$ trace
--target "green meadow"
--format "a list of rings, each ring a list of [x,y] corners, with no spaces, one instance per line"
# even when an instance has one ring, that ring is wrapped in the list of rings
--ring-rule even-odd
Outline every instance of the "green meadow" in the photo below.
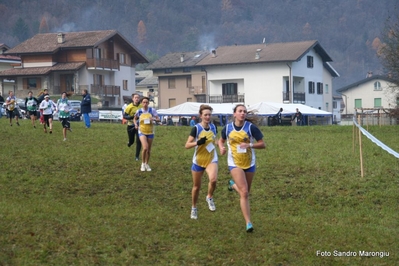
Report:
[[[58,121],[54,122],[53,134],[45,134],[39,124],[35,130],[27,119],[20,121],[21,126],[10,126],[4,116],[0,119],[1,153],[0,184],[0,265],[399,265],[399,160],[362,136],[364,178],[360,174],[359,143],[354,144],[352,126],[261,127],[268,148],[256,151],[257,169],[250,198],[252,220],[255,229],[253,233],[246,233],[244,220],[240,211],[238,194],[227,190],[229,175],[225,156],[219,156],[218,186],[214,198],[217,210],[210,213],[205,202],[207,179],[204,175],[198,208],[198,220],[190,220],[192,179],[190,170],[193,151],[183,148],[190,131],[190,127],[157,125],[150,163],[153,172],[139,172],[140,163],[134,160],[135,146],[127,147],[126,125],[114,123],[93,123],[91,129],[85,129],[83,122],[72,122],[73,133],[68,132],[67,141],[63,141],[61,125]],[[393,149],[399,151],[399,126],[369,126],[369,132]]]

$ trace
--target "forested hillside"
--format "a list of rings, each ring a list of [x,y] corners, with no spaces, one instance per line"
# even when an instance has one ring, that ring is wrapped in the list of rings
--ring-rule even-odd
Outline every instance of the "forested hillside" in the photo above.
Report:
[[[311,40],[318,40],[334,60],[332,65],[342,76],[334,81],[334,90],[365,77],[368,71],[378,74],[384,73],[375,51],[380,44],[380,35],[389,12],[393,12],[398,0],[337,0],[331,1],[309,0],[89,0],[37,0],[33,1],[23,0],[0,0],[0,42],[12,47],[40,32],[80,31],[110,29],[116,29],[152,60],[169,52],[178,52],[209,49],[224,45],[259,43],[265,38],[266,43]]]

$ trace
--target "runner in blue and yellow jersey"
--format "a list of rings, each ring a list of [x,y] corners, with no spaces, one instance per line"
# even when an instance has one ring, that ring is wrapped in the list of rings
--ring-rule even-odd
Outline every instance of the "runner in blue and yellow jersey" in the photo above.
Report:
[[[132,95],[132,103],[128,104],[124,111],[124,117],[127,121],[127,127],[128,141],[127,146],[129,147],[133,145],[135,141],[135,137],[136,139],[136,154],[135,158],[137,162],[138,161],[141,148],[141,143],[139,138],[138,131],[135,126],[134,121],[134,117],[136,113],[142,106],[140,103],[140,98],[139,94],[135,93],[133,94]]]
[[[217,143],[217,127],[211,123],[211,118],[213,109],[210,105],[201,104],[199,112],[199,117],[201,118],[201,122],[195,125],[192,129],[185,146],[186,149],[193,148],[195,147],[195,151],[193,157],[193,163],[191,169],[193,181],[192,198],[191,219],[198,219],[197,210],[197,203],[201,185],[201,179],[205,170],[209,178],[208,189],[206,200],[210,211],[215,211],[216,209],[213,199],[214,190],[215,192],[218,170],[218,157],[215,146]]]
[[[152,171],[148,163],[150,158],[151,148],[154,136],[154,123],[159,121],[159,117],[155,109],[149,106],[149,97],[143,97],[141,101],[142,108],[138,109],[134,117],[134,124],[136,129],[138,129],[139,138],[143,148],[142,155],[142,162],[140,170],[143,171]]]
[[[6,107],[7,116],[9,117],[10,125],[11,127],[12,125],[12,119],[15,118],[16,122],[16,123],[18,126],[20,125],[18,119],[19,115],[16,98],[13,91],[9,91],[9,95],[6,99],[5,105]]]
[[[235,106],[233,114],[234,118],[234,122],[228,124],[223,128],[219,142],[219,147],[221,155],[226,154],[226,149],[224,145],[227,139],[228,153],[228,166],[233,180],[229,180],[229,190],[236,190],[240,196],[240,204],[243,215],[246,222],[246,231],[252,233],[253,229],[250,216],[249,194],[256,167],[255,164],[255,154],[254,149],[265,149],[265,144],[263,140],[263,134],[255,124],[251,122],[252,118],[251,119],[247,117],[247,110],[245,105],[240,104]]]

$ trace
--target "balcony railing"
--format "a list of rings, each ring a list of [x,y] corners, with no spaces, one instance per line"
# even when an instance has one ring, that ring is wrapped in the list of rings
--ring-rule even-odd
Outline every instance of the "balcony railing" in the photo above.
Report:
[[[91,84],[90,87],[91,88],[90,91],[92,94],[95,94],[101,97],[119,97],[120,95],[120,86],[108,85],[97,85]]]
[[[209,98],[209,103],[231,103],[244,102],[244,94],[236,94],[234,95],[210,95]]]
[[[189,87],[189,92],[190,94],[199,95],[206,94],[206,92],[205,88],[204,88],[201,86],[191,86],[193,87]]]
[[[98,68],[102,69],[119,70],[120,68],[119,62],[118,60],[106,59],[100,59],[92,58],[87,60],[86,62],[87,68],[94,68],[98,69]]]
[[[293,95],[293,103],[300,103],[304,104],[306,101],[305,93],[301,92],[294,92]],[[287,101],[291,102],[291,92],[283,92],[283,101]]]

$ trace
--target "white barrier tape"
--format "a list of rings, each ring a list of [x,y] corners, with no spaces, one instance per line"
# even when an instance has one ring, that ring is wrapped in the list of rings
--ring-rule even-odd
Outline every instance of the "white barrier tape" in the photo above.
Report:
[[[396,152],[389,147],[387,146],[376,138],[366,130],[359,125],[356,121],[354,117],[353,120],[354,124],[358,127],[360,131],[374,143],[380,147],[384,150],[391,154],[397,158],[399,158],[399,153]]]

